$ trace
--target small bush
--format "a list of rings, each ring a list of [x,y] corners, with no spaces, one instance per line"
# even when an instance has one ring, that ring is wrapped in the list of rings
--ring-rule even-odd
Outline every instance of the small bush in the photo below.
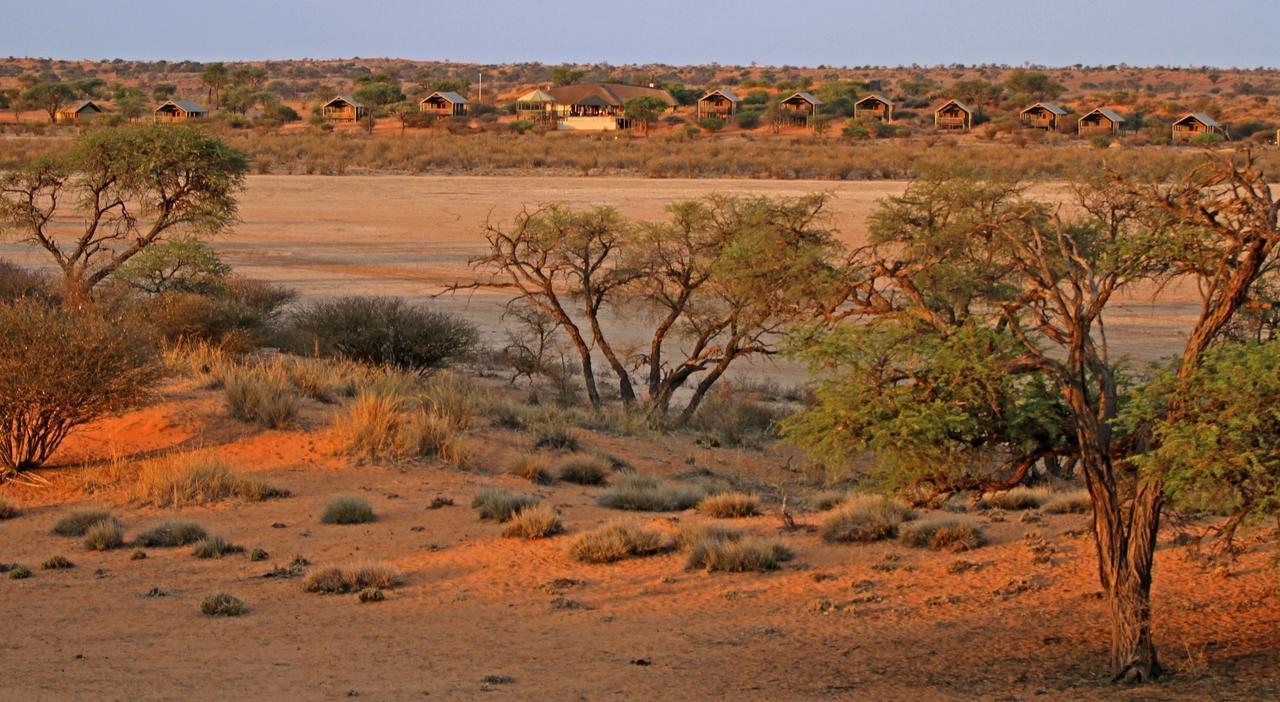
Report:
[[[850,497],[849,492],[834,490],[827,490],[819,493],[808,500],[808,504],[814,509],[818,511],[827,511],[844,504]]]
[[[178,547],[193,544],[209,536],[204,528],[193,522],[166,521],[136,537],[135,541],[137,545],[148,547]]]
[[[314,301],[298,309],[289,320],[291,344],[299,353],[342,357],[361,362],[420,370],[435,368],[472,353],[478,342],[478,332],[472,324],[460,318],[413,305],[397,298],[346,297],[330,300]]]
[[[372,508],[368,501],[363,498],[351,496],[340,496],[331,498],[325,503],[321,518],[321,523],[348,525],[366,523],[375,521],[376,517]]]
[[[70,569],[75,566],[70,560],[65,557],[60,555],[56,555],[48,559],[42,564],[42,568],[46,570],[61,570]]]
[[[829,514],[821,526],[824,539],[830,542],[868,542],[892,538],[897,535],[899,526],[905,521],[914,518],[914,512],[898,501],[881,496],[869,495],[858,495],[851,497]]]
[[[269,557],[268,552],[264,549],[256,546],[250,553],[249,557],[251,562],[259,562],[266,561]]]
[[[537,499],[531,496],[516,494],[503,489],[490,487],[482,489],[472,500],[471,507],[477,511],[480,519],[504,523],[508,521],[518,512],[537,503]]]
[[[520,509],[510,520],[504,534],[510,537],[518,537],[524,539],[538,539],[561,533],[563,528],[559,515],[553,507],[543,504],[535,504]]]
[[[662,481],[652,476],[633,474],[620,476],[597,500],[600,505],[608,508],[637,511],[681,511],[695,506],[703,498],[703,492],[698,489]]]
[[[287,491],[274,487],[258,479],[244,476],[235,471],[223,460],[212,454],[204,452],[178,455],[148,463],[140,473],[134,495],[143,503],[161,507],[179,507],[216,502],[234,497],[249,502],[289,496]]]
[[[742,493],[721,493],[705,497],[697,506],[698,511],[710,517],[717,518],[737,518],[753,516],[760,514],[757,500],[754,496]]]
[[[40,273],[0,259],[0,302],[8,302],[23,298],[42,298],[47,296],[49,292],[48,280],[46,276]]]
[[[124,543],[124,534],[122,526],[118,522],[108,521],[99,521],[90,526],[84,535],[83,545],[87,550],[104,551],[122,547]]]
[[[517,455],[508,469],[508,473],[537,484],[550,484],[554,479],[548,471],[545,460],[535,454],[527,453],[522,453]]]
[[[192,555],[199,559],[207,559],[222,558],[227,555],[243,552],[244,547],[226,542],[222,537],[208,536],[194,543]]]
[[[691,570],[702,569],[708,572],[762,572],[776,570],[781,564],[794,558],[792,551],[780,542],[759,539],[731,540],[708,538],[697,542],[689,552],[686,568]]]
[[[577,451],[580,447],[579,438],[566,426],[559,423],[553,423],[540,428],[535,436],[533,444],[535,449],[547,448],[564,451]]]
[[[981,546],[984,542],[984,538],[980,530],[972,526],[953,521],[930,520],[906,525],[901,529],[900,542],[915,547],[926,547],[941,551],[967,551]]]
[[[117,524],[121,524],[120,520],[111,513],[104,510],[90,509],[86,510],[74,510],[61,517],[55,524],[51,531],[54,535],[71,537],[84,536],[92,526],[100,522],[109,522]]]
[[[303,583],[304,591],[316,593],[343,593],[358,592],[369,588],[390,589],[401,583],[401,577],[395,569],[379,563],[360,563],[349,566],[331,566],[317,569],[307,576]]]
[[[1053,496],[1052,491],[1046,488],[1031,488],[1019,486],[1009,490],[983,495],[979,501],[979,506],[1009,510],[1025,510],[1038,508]]]
[[[7,577],[12,580],[26,579],[32,576],[32,572],[27,566],[20,564],[14,564],[8,568]]]
[[[642,557],[669,551],[673,546],[669,537],[660,532],[621,522],[614,522],[579,535],[570,548],[570,555],[577,560],[589,563],[609,563],[631,557]]]
[[[246,611],[243,601],[236,597],[224,592],[207,595],[202,601],[200,609],[205,616],[214,617],[233,617],[240,616]]]
[[[300,407],[299,396],[284,370],[278,366],[259,366],[230,372],[224,380],[224,391],[227,408],[233,417],[266,429],[279,429],[288,427],[295,421]]]
[[[0,497],[0,521],[14,518],[20,514],[20,511],[15,504],[6,498]]]
[[[375,587],[368,587],[359,591],[358,596],[358,600],[363,603],[379,602],[385,600],[385,595],[382,589]]]
[[[1087,490],[1082,489],[1064,493],[1055,493],[1041,505],[1041,509],[1045,512],[1053,514],[1086,514],[1092,512],[1093,507],[1091,498]]]
[[[611,468],[607,460],[595,455],[583,455],[569,458],[558,467],[557,476],[559,480],[581,485],[598,486],[606,484],[608,474]]]
[[[679,550],[688,551],[702,541],[711,540],[734,541],[740,540],[744,535],[741,529],[712,522],[686,524],[678,531],[676,537],[676,545]]]

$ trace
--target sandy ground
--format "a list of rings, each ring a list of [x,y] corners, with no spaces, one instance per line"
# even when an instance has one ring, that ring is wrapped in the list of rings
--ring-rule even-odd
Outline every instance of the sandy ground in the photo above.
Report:
[[[964,513],[953,517],[981,526],[991,543],[970,553],[941,554],[893,544],[826,545],[812,529],[821,516],[800,512],[800,530],[784,532],[775,514],[738,521],[753,532],[783,539],[797,559],[771,575],[686,572],[679,554],[606,565],[582,565],[566,555],[574,534],[620,516],[668,530],[703,518],[694,513],[624,514],[596,506],[598,488],[530,485],[499,470],[529,436],[480,425],[470,433],[470,469],[424,464],[357,467],[319,451],[330,408],[310,403],[298,430],[259,432],[228,418],[216,393],[173,386],[158,405],[95,425],[69,440],[61,460],[90,466],[49,471],[56,486],[42,491],[3,489],[24,513],[0,524],[0,562],[21,562],[36,570],[29,580],[0,580],[0,619],[8,632],[0,646],[0,700],[448,699],[595,700],[613,699],[858,700],[1260,700],[1280,697],[1280,612],[1275,571],[1263,565],[1270,554],[1255,542],[1228,578],[1194,566],[1184,549],[1165,542],[1159,552],[1154,598],[1158,641],[1172,675],[1157,685],[1128,690],[1111,687],[1103,678],[1107,630],[1085,515],[1023,517],[1018,513]],[[278,501],[170,509],[139,507],[111,479],[128,477],[101,467],[113,456],[125,467],[139,454],[203,446],[294,494]],[[49,535],[51,524],[71,506],[108,505],[124,518],[128,538],[167,518],[192,519],[236,544],[267,549],[269,561],[254,563],[242,554],[209,561],[194,559],[187,549],[149,549],[146,560],[129,560],[130,549],[85,553],[77,540]],[[623,438],[581,432],[585,448],[624,456],[640,471],[672,476],[699,468],[748,490],[791,481],[777,453],[698,448],[689,437]],[[395,565],[407,580],[381,603],[361,605],[353,595],[304,594],[300,580],[260,577],[299,554],[317,566],[370,559]],[[501,536],[501,526],[479,521],[466,505],[478,487],[495,484],[538,495],[562,511],[568,534],[527,543]],[[338,494],[363,495],[373,504],[379,520],[359,527],[320,524],[322,502]],[[202,597],[220,590],[244,599],[249,614],[233,619],[208,620],[197,611]],[[1055,550],[1049,563],[1036,564],[1026,539],[1041,534]],[[72,559],[75,569],[49,572],[35,566],[56,553]],[[452,497],[457,506],[427,509],[436,496]],[[570,586],[547,585],[563,577],[579,582]],[[87,475],[99,487],[82,495]],[[973,567],[952,573],[960,560]],[[153,587],[165,597],[143,597]]]

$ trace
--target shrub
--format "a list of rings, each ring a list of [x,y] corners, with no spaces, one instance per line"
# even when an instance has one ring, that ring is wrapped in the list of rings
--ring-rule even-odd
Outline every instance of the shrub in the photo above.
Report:
[[[580,447],[580,443],[576,435],[564,424],[556,422],[545,425],[539,428],[533,443],[535,449],[547,448],[565,451],[577,451]]]
[[[200,609],[205,616],[214,617],[233,617],[240,616],[246,611],[243,601],[236,597],[224,592],[220,592],[204,597]]]
[[[621,522],[614,522],[591,531],[585,532],[578,536],[570,548],[570,555],[577,560],[589,563],[610,563],[630,557],[641,557],[669,551],[672,547],[671,539],[660,532]]]
[[[583,485],[594,486],[604,485],[607,481],[607,476],[610,470],[610,465],[606,460],[598,456],[590,455],[580,455],[568,459],[557,468],[557,477],[562,481]]]
[[[780,542],[760,539],[738,540],[712,539],[703,540],[694,545],[690,551],[686,565],[689,570],[701,569],[711,572],[762,572],[776,570],[781,564],[794,558],[792,551]]]
[[[70,569],[75,566],[70,560],[60,555],[56,555],[46,560],[41,567],[46,570],[61,570]]]
[[[914,518],[914,513],[906,506],[895,500],[881,496],[869,495],[857,495],[851,497],[829,514],[821,526],[824,539],[830,542],[868,542],[892,538],[897,535],[899,526],[905,521]]]
[[[736,518],[754,516],[759,514],[758,502],[754,496],[742,493],[721,493],[706,497],[698,503],[697,509],[705,515],[715,518]]]
[[[698,125],[702,130],[713,133],[721,131],[726,125],[726,121],[725,120],[713,117],[707,117],[700,120]]]
[[[1052,491],[1046,488],[1031,488],[1019,486],[1006,491],[984,494],[978,502],[979,506],[990,508],[997,508],[1007,510],[1025,510],[1038,508],[1052,497]]]
[[[349,566],[330,566],[318,569],[309,574],[303,582],[304,591],[315,593],[343,593],[358,592],[369,588],[390,589],[399,584],[402,578],[396,570],[386,565],[377,563],[360,563]]]
[[[288,496],[288,491],[277,488],[256,478],[246,477],[233,470],[226,462],[210,453],[201,452],[176,455],[149,463],[141,470],[135,490],[135,496],[144,503],[160,507],[178,507],[215,502],[235,497],[247,502],[255,502]]]
[[[1225,141],[1225,136],[1214,132],[1207,132],[1195,136],[1189,140],[1191,144],[1199,146],[1211,146],[1219,144]]]
[[[279,366],[258,366],[230,372],[224,380],[224,391],[227,408],[233,417],[269,429],[285,428],[293,423],[300,408],[299,396],[286,374]]]
[[[557,534],[563,531],[563,527],[559,515],[553,507],[543,504],[534,504],[523,508],[514,514],[504,532],[506,536],[527,539],[537,539]]]
[[[262,281],[234,276],[225,279],[219,288],[206,292],[191,292],[183,290],[170,290],[150,297],[140,309],[143,320],[163,339],[171,343],[204,342],[232,351],[243,351],[262,344],[271,336],[274,323],[283,307],[296,298],[296,291]]]
[[[703,442],[716,446],[758,448],[766,441],[776,436],[775,423],[782,414],[754,398],[753,394],[740,387],[724,386],[709,395],[700,407],[690,424],[691,427],[704,433]]]
[[[204,528],[194,522],[166,521],[157,526],[138,535],[135,540],[136,545],[148,547],[178,547],[193,544],[209,536]]]
[[[26,579],[32,576],[32,571],[27,566],[20,564],[13,564],[8,570],[7,577],[12,580]]]
[[[88,528],[84,535],[83,545],[87,550],[102,551],[118,548],[124,546],[123,529],[119,523],[108,520],[96,522]]]
[[[699,489],[673,484],[651,476],[631,474],[622,476],[597,499],[601,506],[617,509],[639,511],[680,511],[695,506],[703,496],[703,492]]]
[[[54,308],[30,299],[0,305],[0,479],[6,474],[34,469],[45,463],[70,431],[103,415],[137,405],[147,398],[162,369],[149,336],[124,319],[106,317],[89,311]]]
[[[554,481],[547,469],[545,460],[536,454],[528,453],[519,453],[515,458],[508,469],[508,473],[537,484],[548,484]]]
[[[479,338],[476,328],[463,319],[410,304],[398,298],[346,297],[311,302],[295,312],[289,322],[291,345],[302,354],[315,353],[324,356],[339,356],[366,363],[382,364],[417,370],[435,368],[467,355],[475,349]]]
[[[742,539],[743,533],[741,529],[712,522],[686,524],[681,527],[677,533],[675,542],[678,549],[688,551],[702,541],[711,540],[736,541]]]
[[[836,490],[829,490],[818,493],[808,500],[808,504],[814,509],[818,511],[827,511],[844,504],[850,497],[848,492]]]
[[[196,293],[214,293],[222,290],[230,270],[210,245],[193,239],[174,239],[155,243],[138,252],[115,271],[112,277],[144,293],[155,294],[172,291]]]
[[[0,520],[5,520],[14,518],[20,514],[20,511],[14,503],[6,498],[0,497]]]
[[[1083,489],[1062,493],[1054,493],[1046,501],[1041,504],[1041,509],[1045,512],[1055,514],[1086,514],[1091,512],[1093,508],[1092,501],[1088,491]]]
[[[45,298],[48,294],[48,280],[43,274],[27,269],[7,261],[0,259],[0,303],[16,300],[20,298]]]
[[[321,518],[321,523],[346,525],[373,522],[376,518],[373,510],[368,501],[363,498],[351,496],[339,496],[331,498],[325,503]]]
[[[751,130],[755,129],[759,126],[761,119],[761,111],[743,111],[735,115],[735,121],[738,127],[744,130]]]
[[[979,528],[953,521],[931,520],[910,524],[903,527],[899,538],[902,543],[915,547],[927,547],[935,550],[956,551],[964,551],[979,547],[985,542],[983,536]]]
[[[531,496],[515,494],[503,489],[490,487],[482,489],[472,500],[471,507],[477,511],[480,519],[504,523],[508,521],[518,512],[537,503],[537,499]]]
[[[379,602],[385,600],[385,594],[380,588],[374,587],[368,587],[359,591],[358,596],[358,600],[363,603]]]
[[[215,536],[207,536],[194,543],[192,555],[199,559],[205,559],[222,558],[226,555],[243,552],[244,547],[230,543],[221,537]]]
[[[77,537],[85,535],[91,527],[100,522],[107,522],[120,525],[120,520],[108,511],[93,509],[74,510],[61,517],[55,524],[51,531],[52,534],[60,536]]]
[[[269,557],[268,552],[264,549],[256,546],[250,553],[249,557],[251,562],[259,562],[266,561]]]

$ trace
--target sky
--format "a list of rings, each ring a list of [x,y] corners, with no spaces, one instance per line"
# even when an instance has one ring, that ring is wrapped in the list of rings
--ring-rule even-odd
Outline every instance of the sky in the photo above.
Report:
[[[188,2],[168,0],[0,0],[0,54],[70,59],[229,60],[374,57],[475,62],[742,64],[817,66],[980,64],[1098,65],[1255,67],[1280,65],[1277,0],[1050,0],[1046,2],[877,0],[645,0],[641,2],[562,0],[224,0]]]

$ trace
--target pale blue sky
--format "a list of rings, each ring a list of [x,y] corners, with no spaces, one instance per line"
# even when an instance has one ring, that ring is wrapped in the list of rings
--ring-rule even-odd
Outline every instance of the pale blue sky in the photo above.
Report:
[[[228,60],[283,58],[393,57],[498,63],[515,61],[639,63],[650,62],[844,66],[967,63],[1110,64],[1248,67],[1280,65],[1280,4],[1275,0],[1067,0],[1033,1],[813,0],[786,1],[652,0],[634,3],[597,0],[314,0],[286,3],[269,0],[0,0],[0,54],[59,58]]]

